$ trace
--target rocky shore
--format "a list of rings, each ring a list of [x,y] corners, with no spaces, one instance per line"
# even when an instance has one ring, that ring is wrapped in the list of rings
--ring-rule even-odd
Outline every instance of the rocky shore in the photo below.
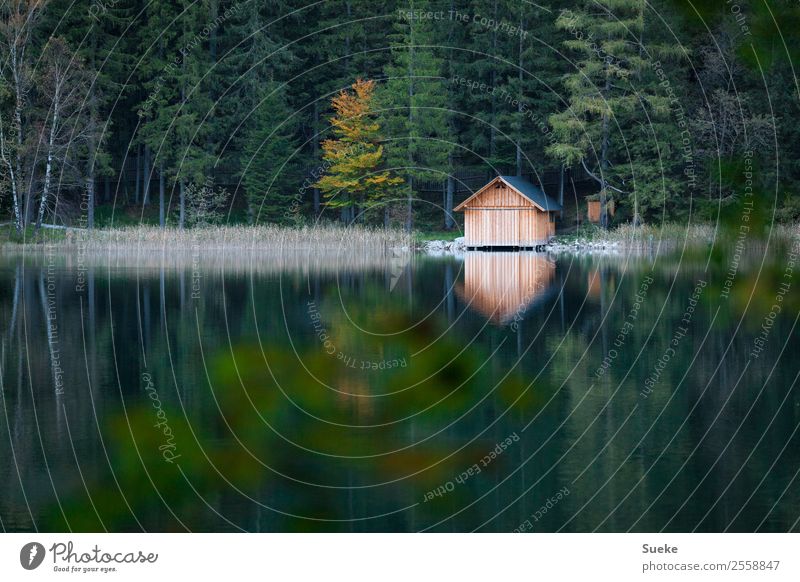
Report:
[[[451,241],[439,240],[428,241],[422,244],[419,249],[427,254],[433,255],[462,253],[466,251],[465,241],[464,237],[459,237]]]
[[[565,241],[561,241],[554,239],[545,246],[546,250],[552,252],[583,252],[602,251],[623,250],[627,247],[618,241],[593,240],[579,239]]]
[[[620,251],[625,249],[625,245],[617,241],[611,241],[580,239],[560,240],[556,238],[550,241],[543,249],[548,252],[580,253],[599,251]],[[435,256],[451,254],[460,254],[467,251],[463,236],[451,241],[440,240],[428,241],[422,244],[418,249],[426,254]]]

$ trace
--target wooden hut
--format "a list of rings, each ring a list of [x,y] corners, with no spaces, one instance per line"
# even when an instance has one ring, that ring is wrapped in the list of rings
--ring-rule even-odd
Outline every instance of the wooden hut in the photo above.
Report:
[[[505,247],[510,248],[535,248],[545,244],[555,233],[555,225],[556,213],[562,210],[562,206],[548,196],[537,186],[519,177],[498,176],[457,206],[454,211],[465,211],[465,245],[469,248]]]
[[[600,224],[600,199],[587,199],[587,217],[590,223]],[[613,198],[607,201],[607,214],[609,219],[615,215],[615,206]]]

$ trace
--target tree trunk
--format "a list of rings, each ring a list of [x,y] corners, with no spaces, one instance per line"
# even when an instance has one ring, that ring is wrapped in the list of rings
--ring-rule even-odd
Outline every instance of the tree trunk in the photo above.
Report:
[[[179,228],[184,230],[185,220],[185,185],[182,179],[179,186]]]
[[[17,146],[15,154],[16,173],[16,177],[18,184],[17,192],[20,197],[20,202],[23,206],[22,227],[20,231],[28,226],[30,220],[31,200],[30,202],[31,191],[25,189],[25,182],[22,170],[23,129],[21,112],[23,103],[20,64],[18,60],[17,45],[13,43],[11,49],[12,71],[15,88],[14,122],[16,127],[16,138]]]
[[[32,223],[32,219],[34,212],[34,208],[33,191],[31,187],[26,187],[25,194],[25,202],[23,210],[23,224],[26,228],[28,226]],[[32,178],[31,185],[34,181]],[[32,174],[35,173],[31,169]]]
[[[162,229],[165,228],[165,179],[163,167],[163,161],[159,165],[159,224]]]
[[[600,203],[600,226],[604,229],[608,229],[607,202],[607,190],[606,186],[607,182],[608,160],[609,138],[609,113],[607,109],[603,113],[602,123],[601,162],[601,180]],[[607,98],[610,91],[610,79],[607,75],[604,90],[604,96]]]
[[[347,32],[345,36],[345,49],[344,53],[345,59],[344,58],[345,71],[347,75],[350,71],[351,55],[351,50],[350,46],[351,42],[350,33],[350,28],[349,27],[345,29]],[[352,8],[350,0],[345,2],[346,14],[346,22],[352,22],[351,18]]]
[[[141,167],[141,144],[137,145],[135,165],[135,191],[134,202],[138,205],[140,201],[140,191],[141,179],[140,175]]]
[[[315,101],[313,111],[313,127],[312,125],[313,137],[312,142],[314,163],[318,163],[320,159],[319,154],[319,108],[318,101]],[[312,189],[313,195],[313,212],[315,218],[319,216],[320,210],[320,191],[315,185]]]
[[[415,93],[414,78],[415,51],[414,50],[414,25],[412,19],[409,24],[410,33],[409,56],[409,62],[408,67],[409,73],[408,88],[409,110],[408,122],[410,131],[413,133],[414,116],[414,97]],[[405,225],[405,230],[410,233],[413,225],[413,174],[410,174],[408,178],[407,211]],[[413,172],[414,162],[411,144],[409,144],[408,155],[409,167],[409,171]]]
[[[217,57],[217,26],[212,26],[209,38],[209,52],[212,63],[216,63]],[[209,5],[209,22],[213,23],[216,21],[218,14],[218,0],[210,0]]]
[[[518,72],[518,80],[519,84],[518,93],[518,130],[516,148],[516,175],[521,178],[523,174],[523,154],[522,150],[523,120],[523,115],[524,111],[523,104],[523,51],[524,47],[523,42],[524,35],[520,34],[519,39]],[[523,9],[520,10],[519,29],[520,31],[524,30]]]
[[[496,163],[495,155],[496,153],[496,128],[497,124],[495,91],[491,91],[491,116],[489,157],[492,164]],[[497,56],[497,31],[493,27],[492,32],[492,54]],[[491,69],[491,85],[493,89],[496,88],[497,79],[496,70],[493,66]],[[498,2],[495,0],[493,4],[493,16],[494,22],[498,22]]]
[[[95,138],[98,125],[98,108],[97,97],[95,91],[95,86],[93,83],[90,88],[89,105],[89,124],[88,147],[89,148],[88,169],[86,179],[87,215],[87,229],[92,230],[94,226],[95,184],[95,164],[97,156],[97,146]],[[97,49],[97,36],[92,34],[91,49],[91,59],[90,64],[92,72],[96,70],[95,65],[95,57]],[[90,288],[93,293],[93,287]]]
[[[143,205],[146,206],[149,204],[149,195],[151,175],[150,150],[146,143],[144,146],[144,159],[143,182]]]
[[[413,227],[413,185],[414,179],[411,175],[408,180],[409,188],[408,186],[407,205],[407,214],[406,219],[405,230],[410,233]]]
[[[86,200],[87,211],[86,220],[86,225],[89,230],[94,228],[95,185],[95,171],[96,149],[94,138],[93,130],[95,126],[93,121],[94,117],[91,112],[90,124],[91,128],[88,143],[88,163],[87,172],[85,178]]]
[[[453,205],[455,185],[455,180],[451,173],[447,178],[445,197],[445,220],[444,224],[445,230],[452,230],[455,224],[453,217]]]
[[[86,177],[87,203],[87,229],[92,230],[94,227],[94,217],[95,195],[95,180],[92,172],[91,174]]]
[[[58,89],[57,89],[53,104],[53,117],[48,140],[46,168],[39,210],[34,230],[36,232],[40,229],[44,216],[48,199],[53,163],[53,152],[57,125],[59,121],[60,100]]]
[[[559,183],[559,192],[558,201],[560,206],[561,204],[562,209],[559,213],[559,218],[563,219],[564,192],[565,182],[565,177],[566,169],[564,165],[560,166]]]
[[[17,187],[16,177],[14,167],[8,154],[5,127],[2,123],[2,118],[0,118],[0,156],[8,172],[10,185],[12,193],[12,207],[14,219],[14,226],[19,235],[22,230],[22,220],[19,197]]]

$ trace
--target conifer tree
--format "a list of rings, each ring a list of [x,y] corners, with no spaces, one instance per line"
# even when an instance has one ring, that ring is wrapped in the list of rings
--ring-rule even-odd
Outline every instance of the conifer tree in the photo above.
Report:
[[[385,203],[386,194],[403,181],[383,168],[384,151],[379,136],[380,125],[374,118],[373,105],[375,82],[358,79],[352,86],[352,91],[344,90],[331,100],[335,114],[331,119],[333,138],[325,140],[322,145],[324,159],[330,166],[316,185],[324,193],[328,207],[347,209],[349,220],[353,220],[358,207],[369,207]]]
[[[177,6],[170,3],[154,2],[146,6],[144,17],[146,24],[138,31],[141,45],[150,48],[143,56],[137,71],[137,84],[140,90],[140,94],[134,104],[134,109],[140,121],[138,133],[138,142],[148,146],[153,153],[153,166],[159,180],[159,223],[162,228],[166,227],[167,219],[168,194],[167,189],[175,156],[174,140],[168,138],[168,130],[172,121],[168,108],[179,99],[179,91],[173,79],[181,59],[177,44],[177,25],[166,27],[158,27],[159,22],[171,22],[177,18]]]
[[[156,77],[148,83],[151,87],[145,112],[151,118],[142,126],[142,134],[147,143],[151,143],[159,153],[158,166],[171,178],[171,192],[177,195],[178,227],[183,228],[185,221],[187,186],[192,185],[191,191],[198,191],[211,172],[216,158],[212,142],[208,139],[213,131],[212,124],[205,119],[213,104],[210,97],[209,82],[205,74],[211,65],[203,29],[217,25],[208,23],[208,10],[205,4],[182,0],[172,10],[179,15],[160,56],[154,56]],[[159,23],[168,18],[161,3],[155,3],[151,17]]]
[[[641,40],[644,29],[646,4],[643,0],[587,0],[575,8],[562,11],[555,23],[567,36],[564,45],[576,55],[576,71],[567,74],[563,81],[569,104],[567,109],[549,117],[557,140],[548,149],[549,153],[567,165],[580,164],[599,185],[601,227],[608,227],[608,200],[611,195],[634,204],[633,215],[638,213],[634,188],[635,164],[652,164],[653,158],[642,159],[631,156],[630,141],[640,144],[653,138],[642,130],[650,118],[669,116],[669,99],[658,93],[651,71],[651,61],[658,53],[666,56],[672,52],[669,48],[652,44],[645,48]],[[652,175],[642,179],[643,185]]]
[[[265,109],[273,108],[276,114],[287,115],[289,96],[284,86],[274,97],[269,97],[280,84],[277,80],[289,79],[296,75],[297,59],[287,43],[285,36],[290,19],[282,17],[291,11],[289,4],[281,0],[267,3],[251,2],[239,5],[230,0],[221,6],[230,15],[222,27],[217,43],[214,73],[214,94],[213,125],[216,145],[223,158],[225,168],[243,180],[244,165],[249,165],[248,174],[252,169],[253,139],[270,134],[273,120],[263,118]],[[286,117],[274,118],[285,122]],[[261,103],[266,97],[270,103]],[[297,115],[292,122],[296,126]],[[233,13],[233,7],[239,8]]]
[[[518,39],[490,23],[513,25],[510,19],[514,19],[515,12],[532,10],[532,6],[512,0],[469,0],[466,13],[470,16],[468,23],[462,24],[468,27],[469,34],[468,49],[472,52],[464,76],[471,82],[469,112],[480,121],[469,124],[465,137],[468,145],[479,157],[476,162],[490,165],[490,174],[507,173],[514,163],[515,153],[512,128],[509,115],[512,99],[516,96],[509,84],[510,79],[518,77],[514,66],[518,49]]]
[[[298,189],[295,170],[297,166],[295,133],[297,124],[286,104],[286,100],[283,88],[273,81],[264,87],[264,97],[247,123],[252,127],[245,143],[242,164],[243,176],[242,180],[252,221],[258,223],[288,223],[292,217],[289,212],[296,214],[298,209],[292,209],[292,201],[295,193]]]
[[[548,121],[549,116],[561,110],[561,90],[560,81],[565,63],[553,49],[561,42],[561,33],[555,26],[556,16],[565,0],[544,0],[533,5],[526,3],[514,3],[506,14],[513,29],[507,29],[512,42],[506,58],[514,61],[513,71],[509,75],[505,90],[500,92],[503,102],[498,121],[499,126],[507,129],[514,142],[513,165],[516,175],[536,174],[562,165],[543,153],[552,140],[552,133]]]
[[[412,0],[406,9],[399,11],[392,36],[392,63],[386,67],[387,80],[381,95],[382,116],[388,138],[387,157],[390,167],[395,168],[405,176],[407,205],[406,212],[406,229],[411,230],[413,222],[414,181],[429,179],[443,182],[451,172],[451,156],[454,146],[447,100],[448,90],[445,61],[435,48],[441,32],[435,27],[436,19],[418,17],[419,13],[443,13],[443,3]]]

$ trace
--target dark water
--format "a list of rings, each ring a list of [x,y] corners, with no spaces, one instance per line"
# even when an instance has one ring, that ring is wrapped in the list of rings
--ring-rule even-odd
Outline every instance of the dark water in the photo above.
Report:
[[[797,276],[785,261],[764,265],[761,254],[732,265],[703,257],[553,256],[509,253],[451,258],[394,257],[382,263],[307,268],[303,259],[277,266],[268,259],[235,262],[198,256],[142,267],[96,257],[91,267],[72,256],[4,257],[0,263],[2,328],[2,414],[0,418],[0,514],[4,531],[24,530],[482,531],[778,531],[797,530],[800,513],[800,398],[798,394]]]

